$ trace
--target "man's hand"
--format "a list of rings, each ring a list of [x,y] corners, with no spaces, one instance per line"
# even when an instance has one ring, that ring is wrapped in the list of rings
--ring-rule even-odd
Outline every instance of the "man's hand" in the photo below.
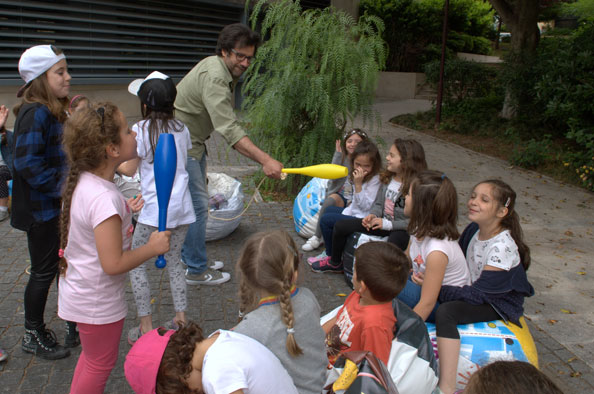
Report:
[[[278,161],[274,159],[271,158],[265,162],[262,166],[262,169],[266,176],[270,178],[279,179],[281,178],[281,171],[283,167],[283,164]]]

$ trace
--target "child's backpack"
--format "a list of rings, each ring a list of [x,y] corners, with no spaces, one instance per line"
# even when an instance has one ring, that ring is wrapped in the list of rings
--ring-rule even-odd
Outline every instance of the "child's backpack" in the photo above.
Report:
[[[349,351],[341,354],[335,363],[333,368],[329,371],[323,393],[328,394],[399,394],[397,389],[386,367],[373,353],[366,351]]]
[[[370,235],[358,232],[355,232],[349,236],[342,255],[343,271],[345,280],[351,289],[353,289],[353,285],[352,283],[354,259],[355,250],[361,245],[368,242],[373,241],[387,241],[388,237],[383,237]]]

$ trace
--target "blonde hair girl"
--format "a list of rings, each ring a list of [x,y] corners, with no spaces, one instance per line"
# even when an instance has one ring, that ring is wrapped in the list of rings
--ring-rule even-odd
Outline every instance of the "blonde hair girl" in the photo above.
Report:
[[[319,322],[320,308],[314,295],[309,289],[296,286],[300,259],[296,244],[285,230],[276,230],[255,234],[247,240],[241,252],[237,265],[240,276],[240,314],[243,318],[234,331],[254,338],[266,346],[277,356],[293,380],[300,393],[317,393],[321,392],[325,376],[325,368],[328,362],[325,351],[324,334]]]
[[[58,309],[61,318],[77,322],[82,344],[82,349],[71,384],[71,393],[102,393],[108,378],[117,360],[119,343],[127,310],[125,294],[126,273],[150,258],[169,250],[169,232],[154,232],[147,244],[137,249],[130,250],[132,234],[131,209],[141,209],[143,202],[139,197],[126,201],[113,182],[116,169],[122,162],[136,157],[136,146],[135,133],[129,129],[124,115],[112,103],[104,102],[75,112],[65,124],[63,143],[68,160],[69,169],[63,192],[63,207],[60,220],[60,234],[61,278],[59,282]]]

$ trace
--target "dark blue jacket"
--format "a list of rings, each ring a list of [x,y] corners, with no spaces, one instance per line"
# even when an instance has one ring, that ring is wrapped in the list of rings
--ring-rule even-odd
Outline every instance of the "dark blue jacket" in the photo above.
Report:
[[[61,188],[66,172],[66,158],[61,146],[62,136],[62,124],[51,113],[47,107],[38,103],[22,105],[15,123],[13,151],[14,157],[13,164],[14,168],[13,177],[13,200],[11,220],[11,225],[16,228],[27,232],[33,223],[40,222],[46,222],[58,216],[60,212]]]
[[[440,302],[460,300],[476,305],[489,303],[504,321],[510,321],[520,326],[519,318],[523,315],[523,306],[524,298],[534,295],[534,289],[528,281],[523,265],[519,265],[507,271],[491,271],[483,270],[480,276],[472,285],[460,287],[450,286],[442,286],[439,297]],[[465,255],[471,239],[478,230],[478,225],[472,222],[466,228],[459,239],[459,243]]]

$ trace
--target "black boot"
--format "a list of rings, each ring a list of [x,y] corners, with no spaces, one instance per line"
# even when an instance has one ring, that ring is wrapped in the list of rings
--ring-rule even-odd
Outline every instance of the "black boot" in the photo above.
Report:
[[[64,347],[67,348],[74,348],[80,345],[80,340],[79,333],[77,329],[77,322],[65,321],[66,331]]]
[[[42,358],[50,360],[55,360],[67,357],[70,355],[70,351],[57,343],[55,334],[53,331],[42,326],[41,328],[35,329],[25,329],[25,334],[22,341],[22,347],[23,351],[34,354]]]

